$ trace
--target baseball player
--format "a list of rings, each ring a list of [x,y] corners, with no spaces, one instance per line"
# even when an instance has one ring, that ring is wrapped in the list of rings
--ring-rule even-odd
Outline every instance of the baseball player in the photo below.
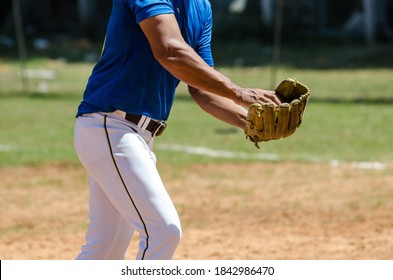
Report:
[[[175,90],[180,80],[187,84],[192,97],[199,106],[211,115],[236,127],[244,128],[247,111],[244,107],[256,102],[281,103],[274,92],[255,88],[242,88],[214,69],[210,44],[212,29],[212,12],[209,0],[114,0],[102,54],[89,79],[77,114],[74,137],[76,151],[81,162],[89,174],[89,225],[86,235],[86,242],[76,259],[123,259],[135,230],[139,233],[140,239],[136,260],[172,259],[181,237],[181,228],[179,217],[156,168],[156,159],[153,149],[154,139],[164,131],[174,99]]]

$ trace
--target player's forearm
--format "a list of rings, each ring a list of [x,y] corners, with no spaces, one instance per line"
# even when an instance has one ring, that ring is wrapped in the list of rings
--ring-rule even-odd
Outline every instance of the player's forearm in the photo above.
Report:
[[[185,83],[200,90],[212,93],[219,96],[227,98],[239,105],[247,107],[256,102],[263,103],[269,103],[280,104],[281,102],[274,91],[265,90],[256,88],[243,88],[234,83],[227,77],[205,63],[202,58],[197,55],[193,49],[186,44],[181,44],[179,41],[179,46],[175,48],[172,52],[168,52],[166,56],[160,57],[157,58],[164,67],[173,75]]]
[[[162,65],[174,76],[183,82],[195,88],[215,94],[229,99],[237,103],[240,101],[242,92],[240,87],[234,83],[227,77],[217,71],[208,65],[197,55],[193,49],[184,43],[177,42],[171,51],[162,56],[157,58]]]
[[[246,110],[241,106],[236,104],[229,99],[196,89],[192,87],[189,87],[189,92],[194,100],[203,110],[216,118],[229,124],[238,127],[242,129],[245,127],[246,123],[247,110]]]

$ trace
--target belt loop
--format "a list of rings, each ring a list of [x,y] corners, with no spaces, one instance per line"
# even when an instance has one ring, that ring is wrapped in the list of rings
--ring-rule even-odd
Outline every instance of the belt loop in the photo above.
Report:
[[[141,117],[137,125],[139,125],[137,126],[143,129],[147,129],[146,128],[149,123],[149,121],[147,121],[148,119],[146,116],[142,115],[141,116]]]
[[[152,132],[152,136],[154,137],[156,136],[160,136],[166,128],[167,126],[168,125],[164,122],[158,122],[156,126]]]

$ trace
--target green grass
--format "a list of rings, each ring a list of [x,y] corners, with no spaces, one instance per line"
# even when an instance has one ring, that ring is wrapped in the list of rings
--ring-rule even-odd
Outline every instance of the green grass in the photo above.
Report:
[[[247,153],[251,157],[259,153],[278,155],[281,160],[329,161],[334,159],[348,161],[378,161],[389,162],[393,161],[393,154],[386,151],[390,151],[393,139],[393,126],[388,124],[392,114],[391,104],[372,104],[314,102],[310,100],[302,126],[291,137],[277,141],[262,143],[258,151],[245,137],[241,130],[232,129],[227,125],[212,119],[204,113],[190,100],[181,99],[175,102],[168,130],[162,137],[157,139],[156,144],[179,144],[191,146],[204,146],[212,149]],[[192,161],[196,157],[189,154],[158,151],[162,160],[173,162],[185,162]],[[199,156],[198,160],[207,161],[212,159]]]
[[[1,158],[0,162],[0,166],[27,164],[36,164],[53,161],[67,161],[76,159],[73,150],[72,136],[73,124],[73,118],[77,104],[77,100],[67,99],[60,99],[42,98],[35,95],[28,97],[15,97],[3,98],[0,105],[0,109],[6,118],[3,117],[0,127],[2,132],[0,136],[0,145],[8,147],[9,151],[0,151]]]
[[[47,163],[53,161],[78,161],[73,149],[73,128],[76,110],[80,100],[86,80],[91,70],[92,65],[84,64],[68,64],[63,61],[55,61],[47,59],[30,60],[26,68],[31,69],[49,69],[56,72],[56,80],[33,79],[28,81],[28,92],[22,92],[18,66],[15,62],[2,64],[0,82],[2,86],[0,92],[0,109],[2,113],[0,141],[0,167],[16,165]],[[40,83],[46,83],[49,92],[38,92]]]
[[[292,75],[309,86],[312,93],[303,124],[294,135],[286,139],[261,144],[261,150],[256,149],[250,141],[246,140],[243,131],[232,128],[206,114],[190,99],[183,84],[179,88],[176,99],[168,124],[168,128],[164,135],[156,139],[156,151],[159,161],[177,165],[199,162],[253,160],[236,158],[233,159],[215,158],[168,150],[168,146],[178,145],[209,148],[213,150],[232,151],[238,155],[242,153],[251,156],[262,154],[277,155],[281,160],[324,161],[335,159],[346,161],[371,161],[392,162],[393,125],[391,126],[393,94],[390,80],[393,75],[393,68],[387,67],[314,67],[301,67],[288,63],[279,68],[277,75],[278,80]],[[55,80],[29,80],[28,92],[21,93],[18,64],[14,61],[5,61],[0,58],[0,109],[2,118],[0,122],[0,167],[49,163],[53,161],[78,162],[73,146],[73,136],[74,118],[85,84],[93,65],[80,63],[68,63],[62,60],[38,59],[29,60],[27,67],[37,69],[50,69],[55,71],[57,75]],[[269,88],[271,71],[269,65],[240,67],[224,66],[217,68],[243,86]],[[46,83],[47,92],[39,92],[41,83]]]

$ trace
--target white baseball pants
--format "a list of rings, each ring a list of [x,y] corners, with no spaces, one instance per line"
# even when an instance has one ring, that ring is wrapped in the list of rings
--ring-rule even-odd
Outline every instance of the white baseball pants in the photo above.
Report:
[[[171,259],[178,245],[181,235],[181,228],[178,214],[165,188],[156,168],[156,157],[152,150],[153,140],[151,133],[124,119],[112,113],[94,113],[83,115],[77,118],[74,137],[75,148],[79,159],[90,175],[89,187],[89,215],[90,223],[86,235],[86,242],[76,259],[124,259],[134,231],[140,232],[139,249],[135,259],[141,260],[156,259]]]

